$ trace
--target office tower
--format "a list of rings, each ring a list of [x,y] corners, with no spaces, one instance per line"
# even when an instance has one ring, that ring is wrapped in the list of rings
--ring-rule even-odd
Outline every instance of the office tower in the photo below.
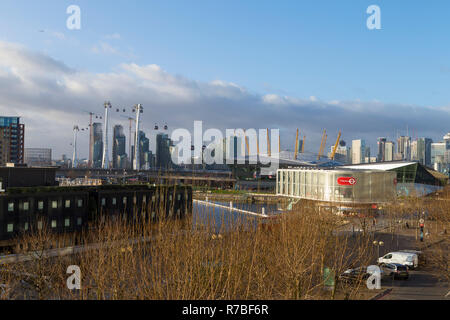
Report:
[[[25,128],[24,124],[20,124],[20,117],[0,117],[0,165],[4,165],[7,163],[11,163],[22,164],[24,160],[24,134]]]
[[[418,140],[416,140],[411,142],[411,160],[414,161],[419,161],[418,148]]]
[[[168,136],[167,134],[163,134],[161,133],[157,135],[156,140],[156,167],[160,169],[166,169],[170,167],[171,167],[171,158],[170,151],[171,141]]]
[[[102,124],[100,123],[94,123],[93,125],[94,135],[93,166],[95,168],[101,168],[102,166],[103,152],[103,141]]]
[[[427,166],[431,166],[431,148],[432,140],[429,138],[419,138],[417,141],[417,159],[413,159],[417,161],[418,161],[423,165]]]
[[[345,141],[341,140],[336,150],[335,156],[335,160],[341,162],[345,164],[350,164],[351,162],[351,148],[347,147]],[[330,159],[334,149],[334,146],[331,146],[329,155],[328,156]]]
[[[30,167],[38,167],[51,166],[52,162],[52,150],[47,148],[25,148],[24,151],[24,163],[25,163]]]
[[[395,148],[395,143],[391,141],[385,143],[385,160],[383,161],[392,161],[394,160]]]
[[[398,158],[399,160],[403,160],[410,161],[411,159],[411,138],[407,136],[402,136],[398,138],[397,143],[397,150]]]
[[[364,163],[365,158],[366,154],[366,148],[365,141],[360,139],[358,140],[353,140],[352,143],[352,164],[359,164]]]
[[[125,169],[127,160],[127,155],[125,151],[126,149],[126,138],[124,134],[124,128],[120,125],[116,125],[113,129],[113,144],[112,155],[113,159],[112,160],[114,169]]]
[[[386,161],[385,156],[385,152],[386,148],[385,147],[387,139],[385,138],[378,138],[378,143],[377,141],[378,147],[377,162],[382,162]]]
[[[150,146],[150,142],[143,131],[139,131],[140,155],[140,169],[149,170],[152,165],[152,159],[153,155],[151,151],[149,150]]]

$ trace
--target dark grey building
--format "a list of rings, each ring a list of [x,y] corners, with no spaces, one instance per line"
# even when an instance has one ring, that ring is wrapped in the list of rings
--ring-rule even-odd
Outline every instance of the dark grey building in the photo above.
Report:
[[[124,134],[123,127],[120,125],[115,125],[113,131],[113,147],[112,151],[113,161],[113,168],[116,169],[121,169],[126,168],[127,159],[127,155],[125,151],[126,149],[126,138]]]
[[[161,133],[157,135],[156,140],[156,167],[160,169],[167,169],[172,167],[172,164],[170,152],[171,141],[168,136],[167,134],[163,134]]]
[[[101,168],[102,164],[103,152],[103,141],[102,124],[100,123],[95,123],[93,124],[94,134],[94,144],[93,163],[93,167],[96,168]]]

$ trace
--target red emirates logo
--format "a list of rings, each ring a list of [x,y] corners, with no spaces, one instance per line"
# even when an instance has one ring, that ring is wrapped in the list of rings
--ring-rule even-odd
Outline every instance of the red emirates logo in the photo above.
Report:
[[[354,185],[358,182],[357,181],[355,178],[351,177],[341,177],[340,179],[339,177],[337,181],[339,185],[353,186]]]

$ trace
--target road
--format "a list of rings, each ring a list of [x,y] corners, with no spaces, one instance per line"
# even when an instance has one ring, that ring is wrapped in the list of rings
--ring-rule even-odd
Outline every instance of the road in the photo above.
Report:
[[[402,280],[386,281],[383,285],[383,289],[386,285],[387,288],[391,287],[393,289],[391,293],[380,299],[381,300],[450,300],[450,294],[447,295],[450,289],[447,282],[441,282],[431,275],[429,271],[419,270],[421,271],[410,271],[410,278],[407,280]]]

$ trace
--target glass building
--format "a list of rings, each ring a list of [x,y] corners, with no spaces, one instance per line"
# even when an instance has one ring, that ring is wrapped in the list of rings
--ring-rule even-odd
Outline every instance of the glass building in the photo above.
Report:
[[[372,170],[332,169],[323,169],[297,168],[295,169],[281,169],[277,171],[277,195],[295,198],[328,202],[339,203],[370,204],[387,202],[395,199],[396,195],[396,190],[397,176],[395,172]]]

